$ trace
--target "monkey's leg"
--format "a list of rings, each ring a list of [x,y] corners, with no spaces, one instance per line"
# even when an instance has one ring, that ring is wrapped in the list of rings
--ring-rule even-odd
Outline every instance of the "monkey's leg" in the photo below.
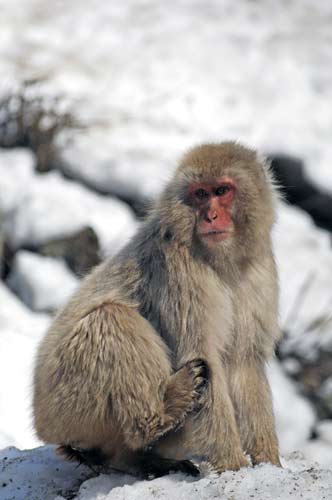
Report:
[[[230,378],[234,403],[236,410],[236,415],[241,437],[242,445],[247,452],[251,456],[253,464],[268,462],[281,467],[279,456],[278,442],[275,430],[275,426],[270,388],[265,372],[264,361],[252,358],[252,359],[243,363],[239,363],[230,369]]]
[[[141,439],[140,444],[136,445],[132,434],[127,442],[128,447],[133,450],[141,448],[147,448],[151,449],[159,439],[169,432],[177,430],[183,426],[188,415],[193,412],[198,410],[202,404],[202,395],[204,394],[209,378],[209,370],[206,362],[200,359],[195,359],[186,363],[178,370],[168,378],[166,388],[163,397],[161,413],[153,415],[149,418],[145,418],[140,429]],[[138,423],[136,419],[134,434],[136,434],[136,427]]]
[[[150,479],[163,476],[173,472],[181,472],[193,476],[199,476],[199,470],[190,460],[178,460],[163,458],[153,451],[147,451],[141,450],[137,451],[133,451],[126,449],[128,450],[121,450],[112,458],[111,467],[122,472],[128,473],[145,479]]]
[[[166,345],[151,326],[133,307],[115,304],[107,304],[93,311],[79,321],[73,330],[55,342],[46,341],[41,350],[37,365],[38,376],[35,380],[34,409],[36,430],[45,442],[72,445],[78,449],[103,449],[105,441],[112,443],[107,450],[110,456],[114,440],[133,450],[144,448],[172,429],[182,424],[187,414],[192,411],[201,392],[206,371],[206,365],[202,363],[188,365],[173,375]],[[186,388],[188,393],[183,398]]]
[[[209,387],[204,395],[203,405],[199,413],[188,418],[182,430],[166,436],[156,447],[157,451],[161,456],[179,459],[187,458],[194,455],[207,458],[216,471],[236,470],[249,464],[244,456],[235,417],[233,405],[229,394],[226,373],[219,359],[209,359],[210,375]]]
[[[108,461],[108,456],[100,448],[92,449],[76,449],[68,445],[64,445],[57,448],[57,453],[70,461],[76,461],[89,467],[96,472],[106,474],[115,471],[126,473],[145,479],[150,479],[160,477],[175,472],[181,472],[193,476],[198,476],[200,472],[198,468],[189,460],[178,460],[163,458],[159,456],[154,452],[145,450],[134,451],[127,449],[119,449],[112,453],[112,459]]]
[[[136,451],[125,449],[121,446],[114,446],[114,438],[103,446],[87,449],[77,447],[70,445],[61,445],[56,451],[70,461],[77,461],[101,472],[107,472],[109,468],[114,469],[144,478],[159,477],[174,472],[181,472],[195,476],[199,474],[199,469],[188,460],[178,460],[162,458],[152,451],[152,447],[167,431],[179,428],[183,425],[188,412],[200,408],[199,396],[203,393],[208,381],[209,371],[206,363],[201,360],[197,359],[187,363],[171,376],[168,382],[164,398],[165,414],[165,424],[160,430],[161,434],[154,438],[149,444],[148,449]]]

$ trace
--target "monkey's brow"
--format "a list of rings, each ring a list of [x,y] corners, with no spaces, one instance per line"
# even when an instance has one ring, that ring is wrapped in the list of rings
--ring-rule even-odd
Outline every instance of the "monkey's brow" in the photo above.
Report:
[[[187,170],[188,171],[182,172],[180,183],[181,181],[186,184],[184,185],[187,187],[192,184],[199,183],[204,183],[211,184],[215,183],[216,179],[216,177],[220,177],[222,174],[222,172],[219,172],[218,175],[210,175],[212,174],[207,172],[201,171],[199,172],[195,171],[194,167],[189,166],[188,165]]]

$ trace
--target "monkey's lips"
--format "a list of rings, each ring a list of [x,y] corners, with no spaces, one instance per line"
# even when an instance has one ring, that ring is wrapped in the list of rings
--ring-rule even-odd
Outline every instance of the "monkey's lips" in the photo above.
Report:
[[[215,242],[217,242],[222,241],[226,239],[231,235],[232,231],[228,230],[212,230],[204,232],[200,232],[200,236],[205,239],[211,240]]]

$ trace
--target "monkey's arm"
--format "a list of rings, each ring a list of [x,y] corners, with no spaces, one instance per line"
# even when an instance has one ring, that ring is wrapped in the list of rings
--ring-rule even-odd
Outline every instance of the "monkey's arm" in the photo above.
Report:
[[[230,368],[230,374],[231,392],[235,407],[237,420],[241,438],[243,449],[251,456],[253,464],[268,462],[281,467],[279,456],[278,442],[275,430],[275,425],[272,404],[271,392],[265,371],[265,360],[251,355],[247,360]]]

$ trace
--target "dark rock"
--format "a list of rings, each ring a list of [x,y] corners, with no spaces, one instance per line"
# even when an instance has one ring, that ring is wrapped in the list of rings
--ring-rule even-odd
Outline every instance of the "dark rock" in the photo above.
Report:
[[[0,261],[1,279],[5,280],[8,276],[10,272],[14,256],[14,253],[6,241],[4,237],[3,237],[2,241],[2,245],[1,252],[2,250],[2,255],[0,255]]]
[[[73,235],[53,240],[45,244],[39,246],[36,250],[43,255],[47,256],[64,258],[70,268],[77,276],[81,277],[88,273],[91,269],[101,261],[100,254],[100,248],[98,239],[96,234],[90,226]]]
[[[271,162],[271,167],[276,179],[281,186],[281,190],[288,202],[296,205],[311,215],[317,226],[321,227],[332,232],[332,195],[320,189],[315,185],[306,177],[302,160],[287,155],[277,154],[272,154],[268,157]]]

